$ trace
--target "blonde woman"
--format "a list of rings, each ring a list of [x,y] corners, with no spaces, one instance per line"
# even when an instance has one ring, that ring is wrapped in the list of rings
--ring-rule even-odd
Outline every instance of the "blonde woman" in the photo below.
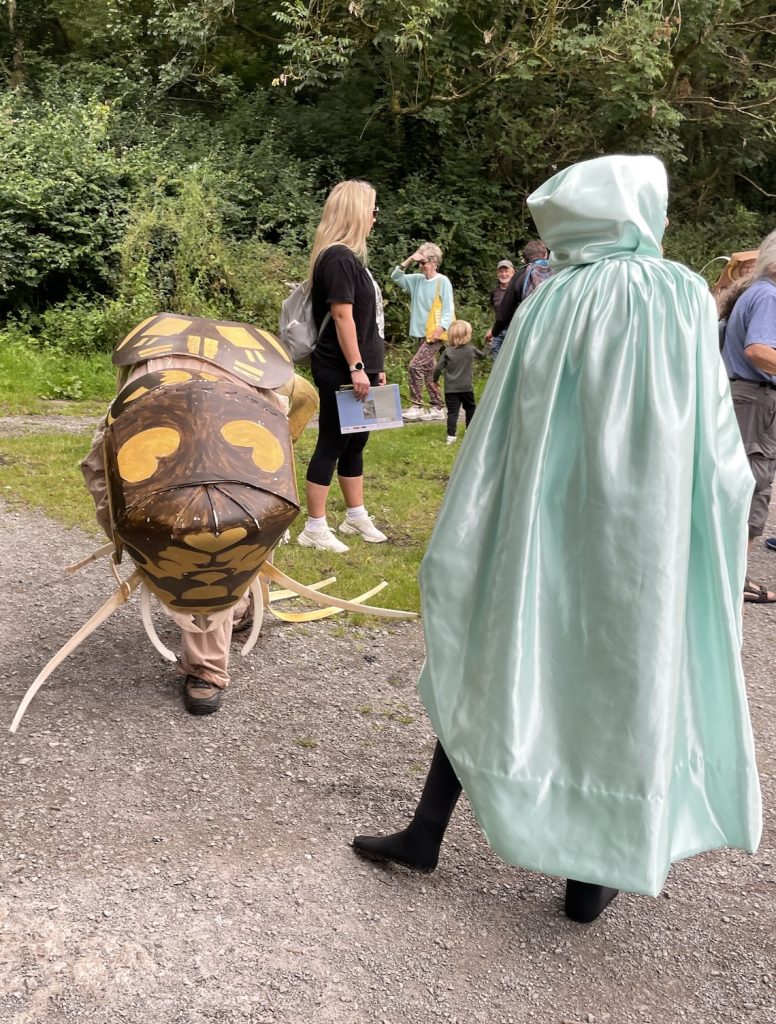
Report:
[[[433,377],[437,354],[447,336],[446,332],[454,317],[453,289],[448,278],[437,271],[443,256],[438,245],[428,242],[420,245],[416,251],[392,271],[391,279],[410,295],[411,313],[409,335],[419,346],[408,367],[411,406],[402,414],[405,420],[445,420],[441,392]],[[430,410],[424,414],[422,400],[422,390],[424,382],[429,396]],[[419,266],[421,272],[408,274],[404,271],[412,261]]]
[[[345,520],[338,531],[376,544],[388,539],[376,526],[364,507],[363,480],[363,452],[369,433],[341,434],[335,394],[342,387],[351,385],[358,400],[365,399],[371,385],[385,384],[382,303],[378,287],[367,267],[367,238],[377,217],[376,192],[367,182],[350,180],[338,183],[327,198],[314,240],[309,269],[314,319],[320,334],[311,358],[312,375],[320,397],[318,442],[309,464],[306,477],[307,523],[298,537],[299,545],[341,553],[348,550],[329,527],[325,508],[335,468],[347,509]]]

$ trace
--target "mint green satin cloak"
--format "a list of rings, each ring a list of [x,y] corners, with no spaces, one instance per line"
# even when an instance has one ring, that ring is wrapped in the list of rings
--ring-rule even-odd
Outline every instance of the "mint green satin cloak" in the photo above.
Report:
[[[660,253],[668,190],[664,168],[656,158],[620,156],[587,161],[557,174],[529,198],[529,209],[559,271],[519,307],[460,452],[420,575],[427,659],[418,684],[422,699],[491,846],[506,862],[542,872],[656,896],[673,861],[722,846],[756,850],[761,826],[760,798],[740,656],[742,592],[746,559],[747,516],[753,485],[719,356],[715,309],[703,279]]]

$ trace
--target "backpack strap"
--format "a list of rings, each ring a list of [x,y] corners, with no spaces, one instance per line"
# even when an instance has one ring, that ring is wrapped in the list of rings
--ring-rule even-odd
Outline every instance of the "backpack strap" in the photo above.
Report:
[[[318,330],[316,338],[316,345],[321,337],[325,329],[329,322],[332,318],[330,309],[325,315]]]
[[[521,302],[525,299],[528,293],[528,289],[530,282],[532,272],[534,268],[534,264],[529,264],[526,269],[521,288]]]

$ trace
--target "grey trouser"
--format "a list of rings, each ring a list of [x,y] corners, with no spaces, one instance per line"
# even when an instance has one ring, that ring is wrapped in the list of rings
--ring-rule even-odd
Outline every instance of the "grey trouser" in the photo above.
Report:
[[[776,390],[753,382],[734,380],[730,384],[736,414],[744,446],[755,481],[755,487],[749,514],[749,539],[762,536],[767,518],[773,482],[776,471]]]

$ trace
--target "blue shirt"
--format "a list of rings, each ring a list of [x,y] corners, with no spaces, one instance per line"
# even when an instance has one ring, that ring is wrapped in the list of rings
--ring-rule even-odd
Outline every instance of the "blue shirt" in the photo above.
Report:
[[[445,332],[454,318],[454,307],[452,286],[446,275],[438,274],[428,280],[422,273],[405,274],[398,265],[391,273],[391,280],[411,295],[411,315],[409,333],[412,338],[426,338],[427,322],[431,308],[437,294],[441,297],[442,309],[439,324]]]
[[[757,382],[762,381],[776,383],[776,376],[761,372],[745,355],[746,347],[755,344],[761,344],[776,350],[776,282],[762,277],[756,281],[743,292],[736,302],[728,320],[722,354],[729,378],[740,378]]]

